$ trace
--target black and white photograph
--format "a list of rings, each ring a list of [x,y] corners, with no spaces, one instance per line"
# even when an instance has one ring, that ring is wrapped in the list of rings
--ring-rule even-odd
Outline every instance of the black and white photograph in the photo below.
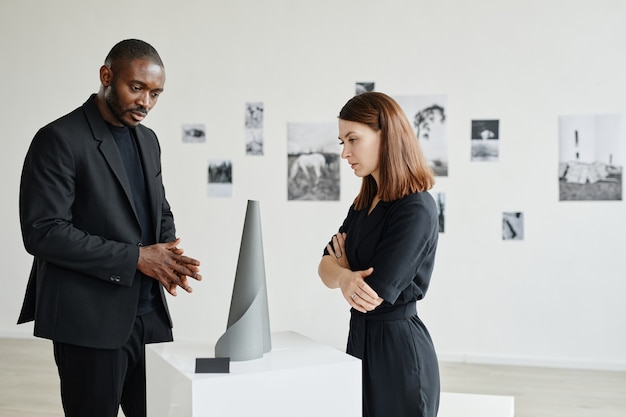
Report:
[[[395,99],[405,112],[409,121],[415,130],[418,139],[430,166],[437,176],[448,176],[448,146],[446,113],[447,101],[447,95],[402,95],[394,96]]]
[[[375,82],[356,82],[355,87],[355,95],[357,95],[361,94],[365,92],[371,92],[375,90]]]
[[[572,115],[559,117],[559,201],[592,200],[604,201],[611,200],[622,200],[622,175],[624,159],[623,151],[622,124],[622,116],[617,114],[603,114],[599,115]]]
[[[503,212],[502,221],[502,240],[524,240],[524,218],[522,212]]]
[[[499,120],[471,120],[471,161],[498,161],[499,157]]]
[[[326,123],[287,123],[287,146],[288,170],[287,174],[288,200],[305,200],[338,201],[340,197],[340,154],[341,150],[337,136],[337,125],[335,121]]]
[[[204,124],[182,124],[182,143],[206,143],[206,129]]]
[[[232,175],[232,161],[227,159],[210,159],[208,162],[208,182],[207,193],[208,197],[228,198],[232,197],[233,182]]]
[[[247,102],[245,105],[245,131],[246,155],[263,155],[264,149],[264,134],[263,130],[264,118],[264,104],[261,102]]]
[[[438,211],[438,217],[439,233],[445,233],[445,193],[439,192],[434,195]]]

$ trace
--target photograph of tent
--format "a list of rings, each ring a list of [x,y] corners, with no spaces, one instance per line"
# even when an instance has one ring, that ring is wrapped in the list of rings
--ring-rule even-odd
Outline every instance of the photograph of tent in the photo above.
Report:
[[[580,200],[622,200],[623,143],[621,128],[622,124],[621,115],[608,114],[603,115],[587,115],[565,116],[559,116],[559,201]]]

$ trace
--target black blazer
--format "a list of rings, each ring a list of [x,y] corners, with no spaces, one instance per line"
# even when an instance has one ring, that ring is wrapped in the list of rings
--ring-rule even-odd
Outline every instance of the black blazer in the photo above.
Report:
[[[36,336],[76,345],[108,349],[121,347],[131,332],[138,304],[140,280],[134,280],[142,235],[129,184],[116,143],[91,96],[84,105],[39,130],[33,139],[25,159],[20,186],[20,221],[25,248],[34,258],[23,306],[17,323],[35,320],[34,332]],[[163,187],[161,174],[160,147],[153,131],[139,124],[135,129],[154,221],[155,235],[159,243],[175,240],[174,220]],[[163,288],[159,285],[163,304],[167,310]]]

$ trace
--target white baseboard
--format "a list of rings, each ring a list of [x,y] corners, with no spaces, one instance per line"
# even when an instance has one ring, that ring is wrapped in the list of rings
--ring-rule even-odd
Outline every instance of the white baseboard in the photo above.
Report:
[[[473,354],[438,352],[438,357],[441,362],[448,362],[473,364],[496,365],[524,366],[550,368],[572,369],[585,370],[618,371],[626,371],[626,362],[616,361],[608,361],[596,360],[590,361],[567,358],[530,357],[516,356],[500,356]]]
[[[33,323],[28,323],[21,325],[16,325],[10,328],[0,328],[0,338],[34,338],[33,333],[34,328]]]

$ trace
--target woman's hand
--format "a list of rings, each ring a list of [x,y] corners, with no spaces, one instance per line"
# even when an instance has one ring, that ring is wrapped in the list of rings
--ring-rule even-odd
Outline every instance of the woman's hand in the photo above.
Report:
[[[363,313],[374,310],[377,307],[384,301],[364,280],[373,273],[374,269],[371,267],[366,270],[358,271],[351,271],[350,275],[341,280],[340,288],[344,297],[350,306]]]
[[[332,245],[330,244],[327,245],[327,250],[331,256],[335,258],[340,266],[344,268],[350,269],[350,266],[347,257],[345,253],[345,243],[346,233],[338,233],[332,237]]]
[[[330,256],[324,256],[320,264],[319,272],[326,285],[332,288],[340,288],[344,297],[350,306],[363,313],[373,310],[381,304],[384,300],[365,282],[365,278],[373,273],[372,267],[362,271],[351,271],[349,263],[345,251],[345,247],[346,233],[338,233],[332,237],[332,242],[326,248]]]

